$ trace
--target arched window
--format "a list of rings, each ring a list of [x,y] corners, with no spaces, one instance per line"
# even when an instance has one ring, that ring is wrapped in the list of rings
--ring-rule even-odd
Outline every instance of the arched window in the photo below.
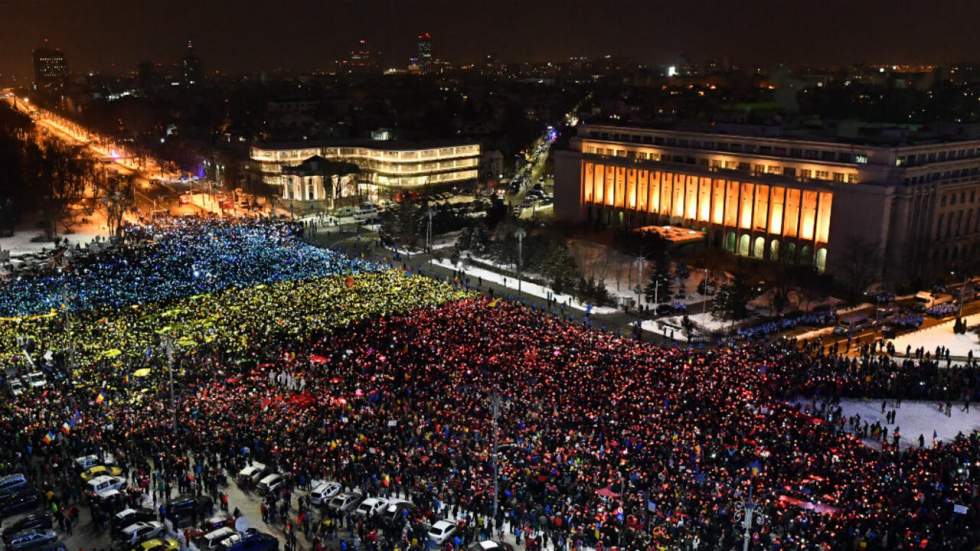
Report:
[[[810,245],[804,245],[800,248],[799,261],[800,263],[811,264],[813,260],[812,257],[812,251]]]
[[[770,242],[770,259],[775,261],[779,259],[779,251],[780,245],[778,240],[775,239]]]
[[[816,260],[815,262],[817,270],[822,273],[826,270],[826,265],[828,252],[826,248],[821,247],[817,250],[816,255]]]
[[[738,254],[742,256],[749,256],[750,251],[751,237],[747,234],[743,234],[739,239]]]
[[[724,249],[732,253],[736,253],[736,247],[737,237],[735,232],[731,231],[728,231],[725,237]]]
[[[790,242],[786,248],[786,252],[784,256],[784,261],[791,263],[795,262],[796,258],[796,243]]]
[[[752,256],[758,258],[763,258],[765,254],[765,238],[760,236],[755,239]]]

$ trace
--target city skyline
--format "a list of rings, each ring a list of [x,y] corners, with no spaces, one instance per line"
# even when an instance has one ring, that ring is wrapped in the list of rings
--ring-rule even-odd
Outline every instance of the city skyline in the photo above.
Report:
[[[980,55],[968,23],[980,15],[980,6],[957,0],[907,3],[900,8],[880,0],[867,0],[857,5],[837,0],[810,6],[763,0],[747,5],[722,6],[710,1],[696,1],[677,6],[662,2],[624,1],[609,5],[572,1],[545,1],[529,6],[507,0],[491,8],[475,4],[462,5],[436,0],[422,0],[409,6],[389,0],[323,4],[297,0],[286,2],[271,10],[245,2],[195,3],[179,0],[160,5],[100,0],[82,6],[46,0],[32,3],[13,2],[3,7],[8,26],[7,55],[0,57],[0,74],[26,76],[30,71],[30,52],[47,37],[51,46],[64,50],[73,71],[130,71],[141,61],[176,62],[188,39],[193,41],[208,69],[241,72],[281,69],[304,70],[332,69],[334,62],[347,56],[362,37],[380,53],[383,66],[405,66],[416,53],[419,32],[432,33],[433,58],[472,63],[490,54],[503,61],[542,61],[611,54],[653,64],[726,58],[735,63],[842,65],[854,63],[950,63],[976,60]]]

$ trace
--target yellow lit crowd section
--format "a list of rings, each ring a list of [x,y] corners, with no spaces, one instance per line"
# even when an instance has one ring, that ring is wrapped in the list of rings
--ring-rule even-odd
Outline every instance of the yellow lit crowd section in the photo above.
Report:
[[[650,170],[583,161],[582,182],[584,203],[656,214],[690,225],[711,224],[733,229],[784,237],[822,244],[828,243],[833,193],[828,191],[809,190],[783,186],[658,170]]]

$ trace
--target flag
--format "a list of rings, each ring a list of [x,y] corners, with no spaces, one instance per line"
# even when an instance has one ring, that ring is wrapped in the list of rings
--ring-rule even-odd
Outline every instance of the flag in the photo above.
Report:
[[[98,393],[98,394],[95,399],[96,405],[100,405],[104,402],[106,398],[104,389]]]
[[[62,424],[61,429],[64,434],[68,435],[70,432],[72,427],[71,426],[68,421],[67,421]]]
[[[50,445],[54,440],[56,436],[53,432],[49,431],[49,432],[45,434],[42,438],[42,442],[46,445]]]
[[[760,473],[761,469],[761,463],[757,458],[749,465],[752,475],[756,476]]]
[[[495,308],[497,305],[500,299],[498,298],[492,300],[486,305],[491,308]]]

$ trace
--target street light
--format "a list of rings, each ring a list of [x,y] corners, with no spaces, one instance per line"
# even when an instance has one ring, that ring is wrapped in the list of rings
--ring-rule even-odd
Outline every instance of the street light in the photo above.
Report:
[[[426,245],[426,251],[431,253],[432,227],[432,222],[435,212],[432,206],[428,207],[426,212],[427,220]]]
[[[753,489],[750,485],[748,497],[744,501],[736,503],[735,519],[744,527],[743,551],[749,551],[753,521],[760,526],[766,522],[766,516],[758,511],[759,505],[754,502],[752,497]]]
[[[518,290],[519,296],[521,295],[522,277],[522,252],[523,240],[526,235],[526,231],[520,226],[514,234],[518,241],[518,260],[517,264],[518,284]]]

